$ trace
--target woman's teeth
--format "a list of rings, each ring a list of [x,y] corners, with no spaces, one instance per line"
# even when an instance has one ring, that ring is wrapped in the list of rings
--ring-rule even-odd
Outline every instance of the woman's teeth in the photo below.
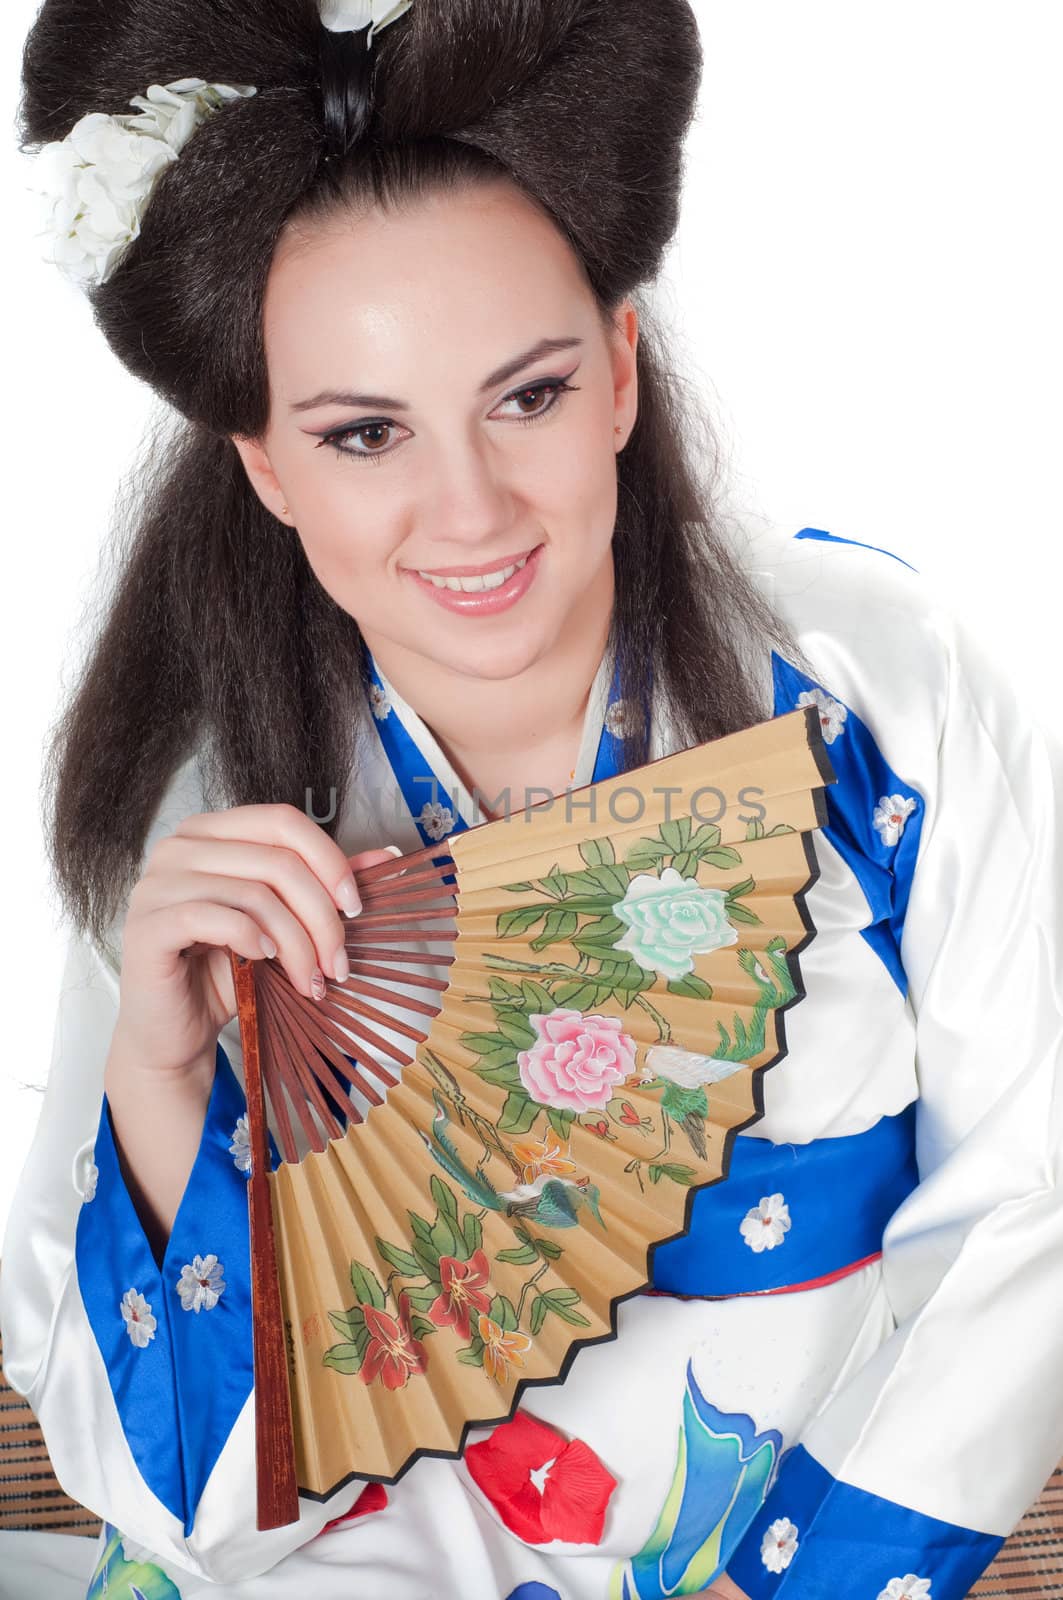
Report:
[[[473,593],[500,587],[527,564],[527,556],[515,563],[491,573],[459,578],[455,577],[446,578],[423,571],[418,570],[418,575],[438,587],[460,592]]]

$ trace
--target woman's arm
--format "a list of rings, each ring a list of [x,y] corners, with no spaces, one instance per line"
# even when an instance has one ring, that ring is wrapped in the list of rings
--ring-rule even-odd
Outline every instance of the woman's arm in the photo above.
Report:
[[[265,1571],[349,1508],[363,1485],[353,1482],[324,1504],[301,1500],[299,1522],[261,1534],[256,1527],[247,1179],[238,1124],[246,1106],[240,1083],[220,1045],[194,1161],[159,1259],[122,1174],[104,1090],[104,1072],[118,1012],[118,973],[93,944],[69,936],[50,1074],[37,1132],[14,1196],[4,1243],[0,1301],[6,1375],[38,1415],[60,1484],[70,1495],[159,1556],[213,1581],[233,1581]],[[203,1296],[197,1313],[190,1269],[213,1253],[221,1271],[206,1278],[223,1287],[209,1310]],[[140,1151],[140,1164],[150,1179],[152,1149]],[[169,1136],[163,1123],[154,1152],[160,1154]]]
[[[328,885],[342,898],[351,867],[386,858],[388,849],[364,851],[350,861],[310,818],[282,806],[186,816],[164,849],[156,842],[124,918],[122,966],[76,934],[70,937],[45,1103],[9,1218],[0,1293],[7,1375],[36,1411],[59,1479],[68,1493],[159,1556],[219,1582],[256,1576],[350,1508],[359,1488],[353,1481],[326,1503],[302,1502],[299,1521],[264,1534],[257,1531],[246,1098],[217,1035],[235,1023],[228,947],[258,949],[259,926],[245,927],[246,904],[270,932],[288,973],[309,984],[312,964],[334,950],[344,931]]]
[[[792,1600],[832,1593],[961,1600],[1038,1494],[1063,1454],[1063,1338],[1057,1313],[1063,1278],[1063,755],[1058,742],[1030,722],[1017,695],[963,627],[935,612],[949,684],[936,769],[928,788],[925,820],[905,922],[902,956],[916,1022],[918,1186],[886,1227],[882,1262],[897,1329],[855,1375],[832,1395],[782,1462],[776,1481],[727,1568],[752,1599],[777,1595]]]

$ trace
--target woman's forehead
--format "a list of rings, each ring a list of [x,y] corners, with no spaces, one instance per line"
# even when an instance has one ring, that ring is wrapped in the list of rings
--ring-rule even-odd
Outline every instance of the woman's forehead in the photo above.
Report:
[[[493,185],[355,215],[338,212],[310,231],[303,223],[279,244],[271,269],[262,316],[267,355],[278,397],[293,405],[331,382],[378,388],[411,401],[437,379],[452,385],[466,374],[475,385],[509,356],[545,337],[588,337],[596,309],[575,255],[551,221],[511,185]]]

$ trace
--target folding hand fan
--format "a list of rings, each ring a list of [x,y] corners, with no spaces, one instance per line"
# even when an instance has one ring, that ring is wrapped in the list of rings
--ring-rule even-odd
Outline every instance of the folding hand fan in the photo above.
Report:
[[[561,1381],[580,1346],[615,1336],[617,1304],[650,1284],[653,1246],[688,1231],[694,1191],[726,1177],[734,1134],[763,1114],[760,1073],[785,1055],[782,1014],[803,992],[796,956],[814,934],[802,897],[819,873],[810,832],[827,821],[823,785],[835,781],[816,710],[809,706],[458,833],[441,842],[357,873],[364,910],[345,924],[351,976],[316,1003],[299,994],[276,961],[249,961],[232,951],[248,1102],[259,1528],[296,1520],[299,1492],[320,1500],[352,1477],[394,1483],[420,1454],[460,1456],[468,1428],[508,1419],[525,1384]],[[265,1096],[269,1096],[281,1163],[271,1171]]]

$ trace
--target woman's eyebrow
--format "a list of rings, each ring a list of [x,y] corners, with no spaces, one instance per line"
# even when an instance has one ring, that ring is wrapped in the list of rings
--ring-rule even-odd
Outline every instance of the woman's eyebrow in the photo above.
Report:
[[[485,379],[478,390],[481,394],[505,382],[530,364],[546,355],[582,345],[583,339],[576,337],[542,338],[533,346],[508,360]],[[375,407],[401,411],[409,409],[409,403],[394,397],[341,390],[324,390],[310,398],[292,404],[289,409],[294,414],[330,404],[348,407]]]

